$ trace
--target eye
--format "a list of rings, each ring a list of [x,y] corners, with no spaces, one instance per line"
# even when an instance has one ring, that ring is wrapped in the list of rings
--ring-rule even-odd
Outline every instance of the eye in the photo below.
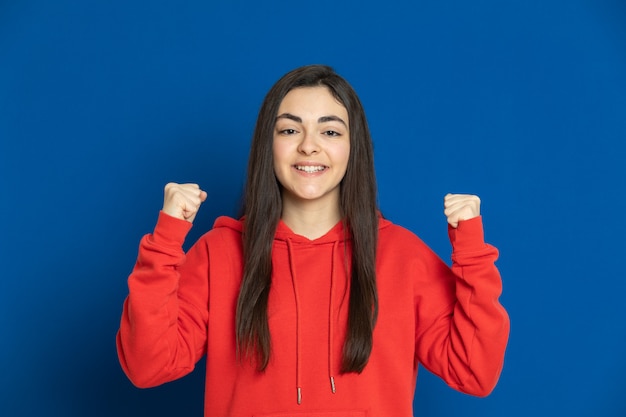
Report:
[[[341,136],[341,134],[339,132],[331,130],[328,130],[322,133],[327,136],[334,137]]]
[[[289,129],[285,129],[279,130],[279,133],[285,135],[292,135],[298,132],[294,129],[288,128]]]

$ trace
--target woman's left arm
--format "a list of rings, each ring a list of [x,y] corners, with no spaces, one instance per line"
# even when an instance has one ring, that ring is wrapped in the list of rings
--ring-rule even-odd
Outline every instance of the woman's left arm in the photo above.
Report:
[[[452,387],[466,393],[478,396],[486,396],[494,389],[502,369],[510,324],[508,315],[498,300],[502,290],[502,280],[495,264],[498,254],[497,248],[485,243],[478,197],[469,195],[447,195],[445,201],[445,213],[448,219],[448,232],[453,249],[452,258],[453,264],[451,268],[438,267],[441,282],[453,280],[454,294],[450,294],[453,301],[447,310],[442,311],[426,329],[422,328],[417,337],[416,344],[418,359],[430,370],[441,377]]]

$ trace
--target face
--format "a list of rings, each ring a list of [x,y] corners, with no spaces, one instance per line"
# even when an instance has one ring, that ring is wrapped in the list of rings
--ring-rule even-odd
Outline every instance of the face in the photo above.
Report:
[[[350,141],[348,113],[345,107],[337,101],[326,87],[303,87],[291,90],[284,98],[279,108],[276,120],[273,142],[273,153],[275,174],[283,189],[283,204],[291,203],[323,204],[336,210],[339,206],[340,183],[346,172],[350,150]]]

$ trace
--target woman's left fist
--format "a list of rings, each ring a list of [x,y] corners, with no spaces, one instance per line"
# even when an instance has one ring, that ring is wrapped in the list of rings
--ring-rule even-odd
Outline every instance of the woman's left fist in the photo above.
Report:
[[[480,199],[477,195],[461,194],[447,194],[444,198],[444,214],[446,215],[448,223],[455,229],[460,221],[468,220],[480,216]]]

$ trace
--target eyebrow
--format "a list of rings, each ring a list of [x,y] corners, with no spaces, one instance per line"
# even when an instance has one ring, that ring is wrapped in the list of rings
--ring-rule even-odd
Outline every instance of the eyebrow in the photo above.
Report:
[[[334,121],[340,122],[342,124],[347,127],[347,125],[345,121],[339,117],[334,115],[329,115],[327,116],[323,116],[318,119],[318,123],[324,123]],[[289,113],[283,113],[276,117],[277,120],[282,118],[291,120],[298,123],[302,123],[302,119],[299,117]]]

